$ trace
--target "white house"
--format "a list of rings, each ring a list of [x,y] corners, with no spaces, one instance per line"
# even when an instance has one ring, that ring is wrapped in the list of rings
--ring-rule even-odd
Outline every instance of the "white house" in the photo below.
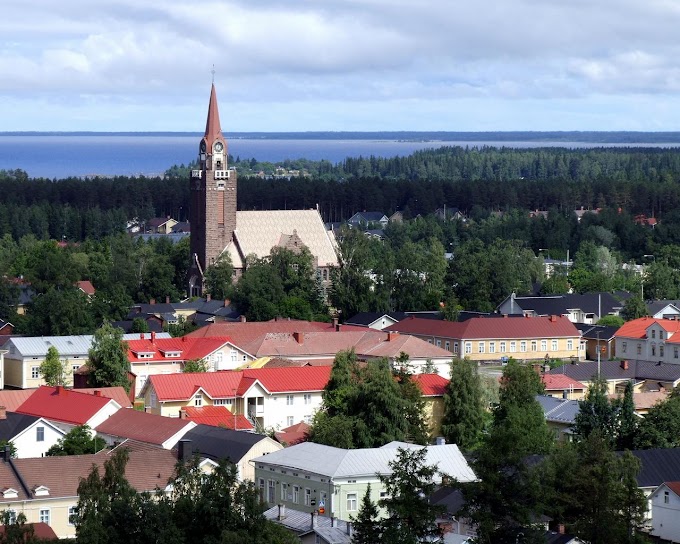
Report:
[[[658,487],[649,497],[649,501],[651,505],[651,534],[665,541],[676,542],[680,542],[680,482],[665,482]]]
[[[16,458],[41,457],[67,433],[44,418],[11,412],[7,412],[4,408],[0,406],[0,440],[10,443],[14,446]]]
[[[651,361],[680,364],[680,321],[673,319],[660,319],[649,317],[643,317],[625,323],[615,334],[615,352],[618,357]]]

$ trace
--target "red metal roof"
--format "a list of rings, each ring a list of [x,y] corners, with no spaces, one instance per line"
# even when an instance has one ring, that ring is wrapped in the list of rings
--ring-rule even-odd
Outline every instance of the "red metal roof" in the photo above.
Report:
[[[580,337],[579,331],[566,316],[551,316],[549,317],[501,317],[495,318],[475,317],[462,322],[453,322],[410,317],[386,328],[387,331],[397,331],[402,333],[458,339],[498,339]]]
[[[319,391],[323,390],[329,380],[332,366],[303,366],[305,367],[273,368],[247,369],[243,371],[243,375],[244,379],[258,380],[270,393],[301,392],[310,391]]]
[[[97,427],[95,431],[113,436],[127,438],[153,444],[162,444],[167,440],[190,425],[190,421],[177,418],[166,417],[130,409],[120,409]]]
[[[124,408],[129,408],[133,406],[128,395],[123,387],[117,386],[115,387],[85,388],[77,388],[76,391],[82,393],[93,395],[97,395],[98,393],[102,396],[114,400]]]
[[[24,402],[17,408],[16,412],[79,425],[85,424],[112,400],[106,397],[101,397],[79,392],[75,390],[58,387],[41,386]]]
[[[307,435],[312,426],[304,422],[300,422],[276,432],[275,435],[278,441],[285,445],[290,446],[305,441]]]
[[[558,390],[562,391],[570,389],[586,389],[586,386],[582,383],[564,374],[543,374],[541,377],[546,390]]]
[[[90,295],[94,295],[95,293],[95,289],[92,283],[88,280],[82,280],[77,282],[77,287],[85,293],[85,294]]]
[[[660,319],[650,317],[642,317],[625,323],[617,331],[615,337],[637,338],[635,339],[646,338],[647,330],[652,324],[657,324],[672,335],[667,341],[670,342],[680,342],[680,336],[675,339],[675,333],[680,332],[680,320]]]
[[[180,338],[158,338],[150,339],[128,340],[128,358],[131,363],[142,362],[147,363],[177,361],[185,361],[204,358],[220,348],[230,341],[228,337],[194,338],[186,336]],[[180,352],[180,357],[165,357],[166,352]],[[139,353],[153,353],[151,357],[140,358]]]
[[[412,376],[415,382],[420,386],[423,396],[444,396],[447,387],[449,383],[449,380],[437,374],[416,374]]]
[[[666,486],[670,489],[677,495],[680,497],[680,482],[676,481],[674,482],[664,482]]]
[[[211,87],[211,92],[210,96],[208,113],[206,122],[206,126],[204,138],[206,139],[206,144],[209,149],[216,138],[222,137],[216,92],[214,82]]]
[[[234,430],[253,430],[253,426],[247,418],[241,414],[235,415],[224,406],[220,406],[208,405],[210,406],[194,407],[188,406],[184,409],[187,415],[187,419],[196,423],[220,427]]]

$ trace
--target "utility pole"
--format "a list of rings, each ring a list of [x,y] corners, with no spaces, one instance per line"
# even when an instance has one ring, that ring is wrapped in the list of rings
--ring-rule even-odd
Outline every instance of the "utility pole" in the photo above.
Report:
[[[597,334],[597,376],[599,382],[601,376],[600,371],[601,358],[600,343],[600,330],[598,330],[596,334]]]

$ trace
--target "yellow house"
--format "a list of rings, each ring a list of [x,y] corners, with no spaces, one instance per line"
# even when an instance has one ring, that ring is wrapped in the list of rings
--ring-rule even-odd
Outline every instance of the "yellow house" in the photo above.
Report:
[[[568,318],[563,316],[535,317],[513,316],[500,316],[496,317],[475,317],[462,322],[453,322],[409,317],[385,329],[415,336],[450,351],[454,356],[477,361],[502,362],[512,357],[517,360],[534,361],[549,359],[580,360],[585,357],[585,349],[581,342],[580,332]]]
[[[435,437],[441,435],[441,425],[444,414],[445,406],[444,397],[449,381],[437,374],[416,374],[412,377],[420,387],[425,403],[424,409],[426,421],[430,431],[430,435]]]

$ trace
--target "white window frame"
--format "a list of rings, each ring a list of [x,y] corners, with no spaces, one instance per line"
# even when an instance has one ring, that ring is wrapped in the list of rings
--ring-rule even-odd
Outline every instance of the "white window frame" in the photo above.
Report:
[[[286,405],[294,405],[294,395],[286,395]]]
[[[286,482],[281,482],[281,489],[280,487],[281,499],[283,501],[287,501],[288,499],[288,492],[287,494],[288,488],[288,483]]]
[[[547,345],[547,340],[543,339],[545,340],[541,340],[541,352],[543,352],[547,351],[548,347],[547,349],[548,343]]]
[[[501,341],[499,346],[500,352],[501,353],[505,353],[506,351],[507,345],[505,341]]]
[[[36,442],[44,442],[45,440],[45,427],[43,426],[39,426],[37,427],[36,428]]]
[[[193,399],[194,401],[194,406],[197,407],[201,407],[202,405],[203,398],[201,393],[199,392],[195,394]]]
[[[516,351],[516,343],[515,341],[511,341],[510,344],[510,351],[511,353],[515,353]]]
[[[77,506],[73,505],[68,508],[68,525],[71,526],[75,525],[74,520],[74,518],[76,514]]]
[[[294,416],[287,416],[287,427],[294,425]]]
[[[457,354],[458,352],[459,354],[459,344],[458,342],[454,342],[454,346],[453,353]]]
[[[527,345],[526,341],[520,341],[520,352],[526,352]]]
[[[471,354],[472,352],[472,342],[465,342],[465,354]]]
[[[311,504],[311,489],[309,488],[305,488],[304,493],[304,505],[306,506],[310,506]]]
[[[496,343],[494,342],[489,342],[489,353],[495,353],[496,351]]]
[[[40,508],[39,511],[39,522],[48,524],[49,526],[51,515],[50,508]]]
[[[312,394],[310,393],[305,393],[303,394],[304,404],[306,405],[310,405],[312,402]]]
[[[572,349],[573,351],[573,340],[569,339],[567,341],[567,350],[571,351]]]
[[[31,379],[39,379],[40,377],[40,367],[38,366],[32,366],[31,369]]]
[[[450,343],[451,342],[447,341],[445,343],[445,349],[448,351],[450,351]]]
[[[295,504],[299,504],[299,498],[300,486],[296,485],[293,485],[293,501]]]
[[[478,343],[478,353],[485,353],[485,342],[481,341],[479,342]]]
[[[551,350],[554,351],[558,351],[558,340],[554,339],[551,342]]]
[[[352,512],[357,511],[357,493],[347,493],[346,496],[346,500],[347,510],[348,512]]]

